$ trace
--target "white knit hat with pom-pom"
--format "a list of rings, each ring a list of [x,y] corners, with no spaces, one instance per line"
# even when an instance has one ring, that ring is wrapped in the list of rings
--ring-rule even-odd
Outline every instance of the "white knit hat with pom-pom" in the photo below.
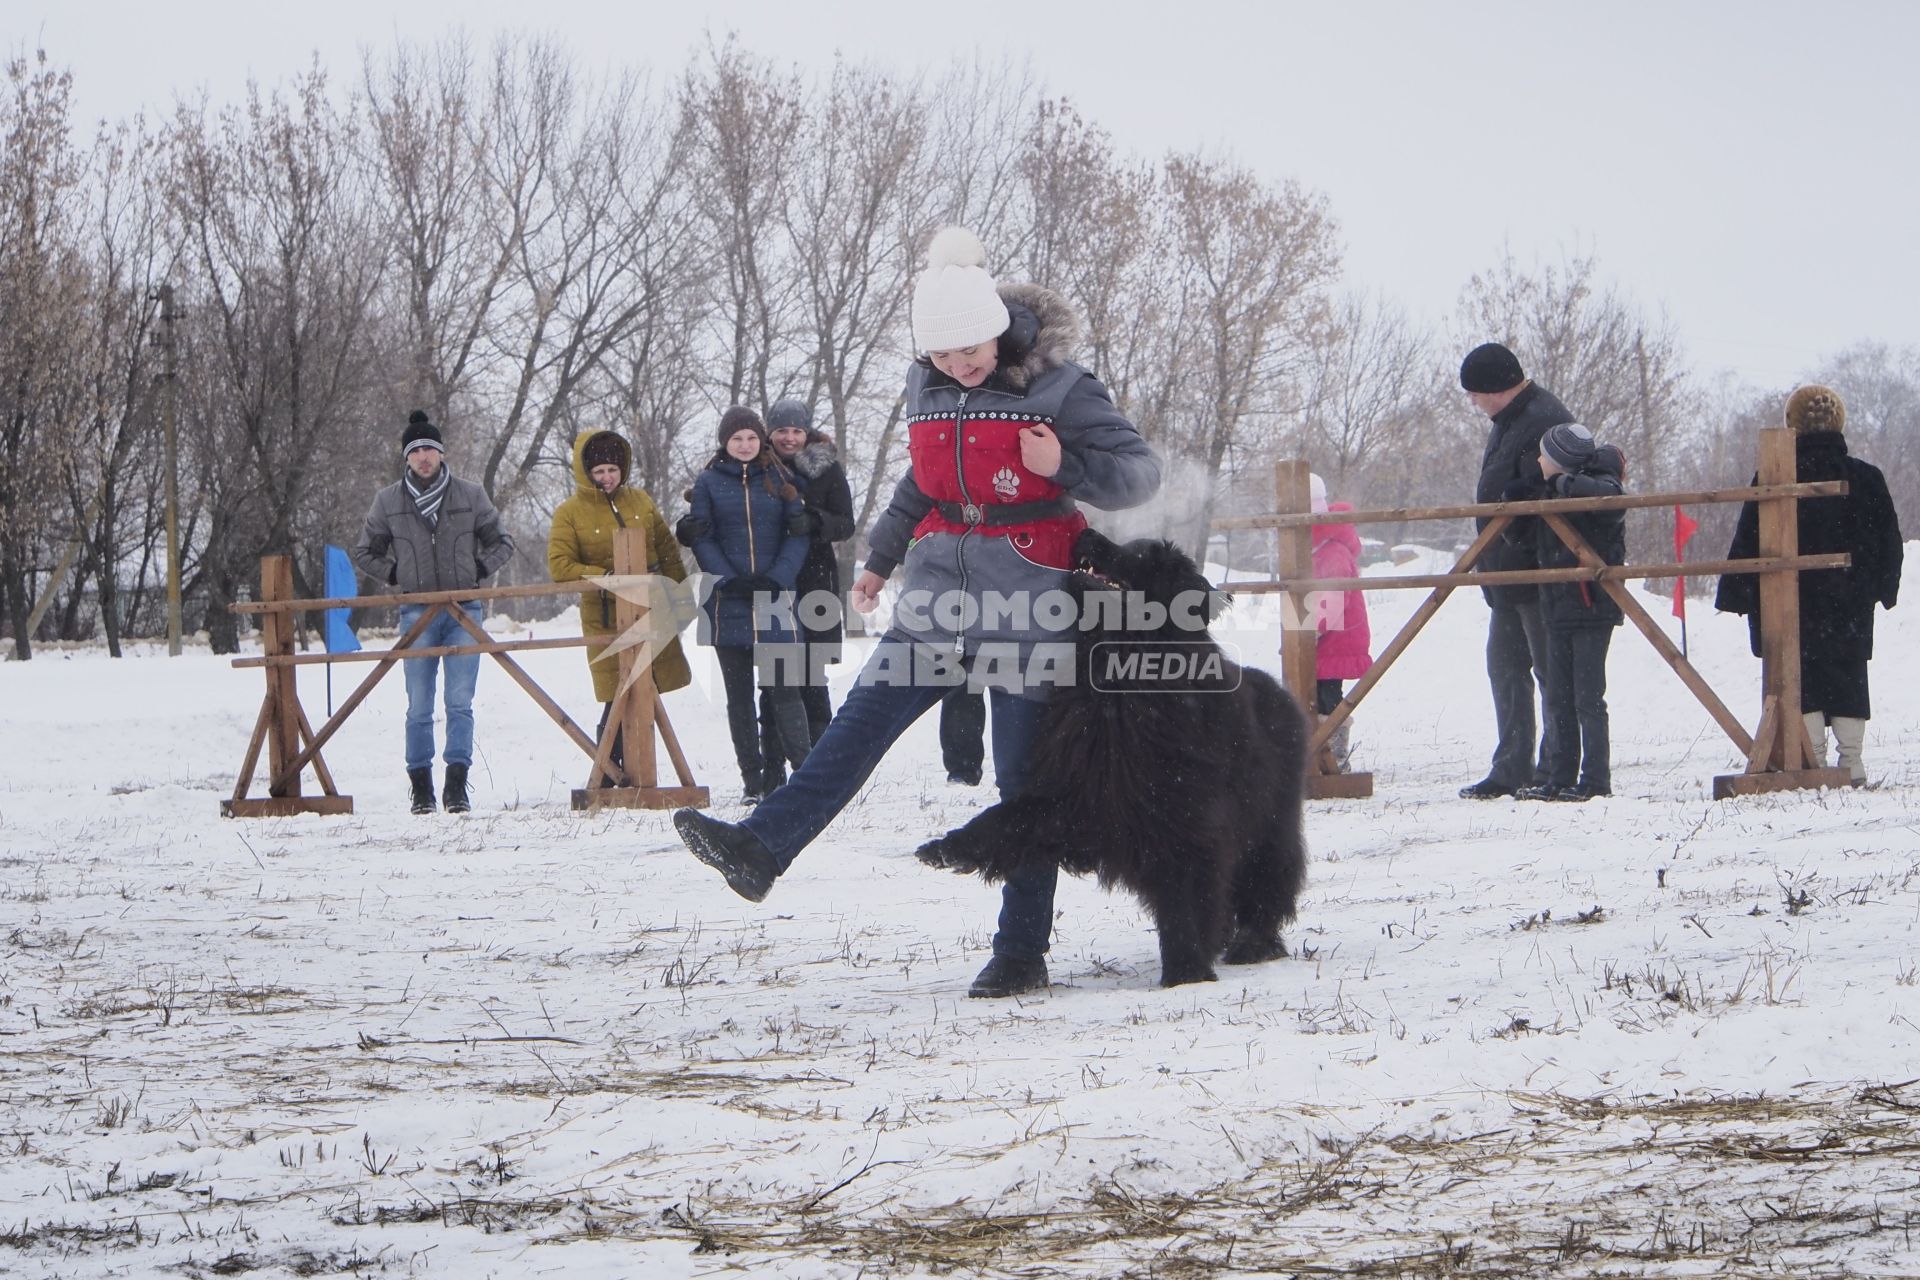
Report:
[[[912,301],[912,327],[917,348],[930,352],[960,350],[999,336],[1009,328],[1010,316],[986,267],[986,252],[978,236],[963,227],[946,227],[935,234],[928,248],[928,266],[916,280]]]

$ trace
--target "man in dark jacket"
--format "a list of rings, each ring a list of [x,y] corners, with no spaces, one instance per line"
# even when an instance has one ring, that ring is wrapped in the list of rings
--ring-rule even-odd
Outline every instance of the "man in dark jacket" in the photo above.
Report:
[[[413,411],[402,437],[406,469],[401,480],[377,493],[351,556],[360,570],[379,584],[413,592],[473,589],[509,561],[515,546],[482,486],[453,476],[445,461],[442,434],[424,411]],[[467,787],[473,740],[472,702],[480,661],[479,655],[408,659],[403,664],[408,697],[405,748],[414,814],[435,809],[432,773],[434,691],[441,668],[445,670],[445,785],[442,802],[448,812],[466,812],[470,806]],[[450,613],[439,613],[415,642],[417,648],[470,644],[472,638]],[[400,632],[409,630],[430,605],[406,604],[399,609]],[[478,623],[484,614],[478,600],[459,604]]]
[[[1488,776],[1460,790],[1463,798],[1488,799],[1513,795],[1523,787],[1546,783],[1550,743],[1542,733],[1536,750],[1535,688],[1545,699],[1546,639],[1535,585],[1483,586],[1490,613],[1486,660],[1493,699],[1498,739]],[[1461,366],[1459,382],[1476,408],[1492,420],[1475,494],[1476,503],[1499,503],[1513,480],[1542,485],[1539,454],[1541,436],[1552,427],[1576,420],[1555,396],[1526,377],[1514,353],[1499,343],[1484,343],[1468,353]],[[1489,572],[1538,568],[1534,544],[1496,540],[1480,557],[1476,568]]]

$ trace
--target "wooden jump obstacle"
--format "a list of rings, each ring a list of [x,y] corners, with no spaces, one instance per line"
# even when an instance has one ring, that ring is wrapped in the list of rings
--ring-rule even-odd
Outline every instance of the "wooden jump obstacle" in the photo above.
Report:
[[[1286,592],[1281,658],[1283,682],[1301,703],[1312,729],[1307,793],[1313,798],[1364,798],[1372,795],[1372,774],[1337,772],[1326,745],[1457,586],[1586,581],[1607,592],[1728,736],[1747,763],[1742,773],[1714,777],[1715,799],[1787,790],[1845,786],[1850,777],[1844,768],[1809,767],[1815,757],[1800,711],[1799,571],[1848,567],[1847,554],[1800,556],[1797,541],[1797,500],[1846,494],[1841,481],[1798,483],[1793,435],[1782,427],[1761,430],[1758,483],[1745,488],[1371,511],[1311,512],[1308,463],[1292,459],[1276,463],[1276,513],[1215,520],[1215,529],[1275,529],[1279,538],[1278,580],[1225,583],[1235,593]],[[1751,735],[1626,588],[1627,580],[1716,575],[1751,572],[1761,575],[1762,694],[1759,724]],[[1564,517],[1577,512],[1757,501],[1760,556],[1750,559],[1608,567]],[[1339,579],[1314,579],[1311,570],[1311,528],[1314,524],[1395,522],[1483,517],[1489,522],[1445,574]],[[1311,592],[1432,588],[1430,594],[1332,712],[1318,717],[1314,699],[1317,634],[1306,597]],[[1581,562],[1577,568],[1472,573],[1472,565],[1514,517],[1540,516]]]
[[[571,792],[574,809],[706,807],[710,792],[696,783],[651,676],[652,643],[644,642],[618,651],[620,690],[597,743],[509,655],[521,651],[589,646],[586,636],[497,642],[460,607],[461,602],[572,594],[602,588],[594,581],[302,600],[293,598],[292,558],[270,555],[262,558],[260,599],[230,606],[235,613],[261,615],[262,655],[233,659],[234,668],[265,668],[267,687],[232,797],[220,803],[224,817],[259,817],[353,813],[352,797],[339,793],[321,749],[399,661],[414,658],[486,654],[492,656],[593,763],[585,786]],[[293,614],[330,609],[422,603],[428,607],[389,650],[344,653],[295,654]],[[300,703],[295,669],[301,665],[374,661],[377,665],[316,733]],[[615,577],[633,579],[646,573],[644,533],[622,529],[615,536]],[[470,644],[416,648],[414,644],[443,610],[474,638]],[[625,635],[657,604],[649,598],[637,602],[616,591],[616,635]],[[679,786],[660,787],[654,737],[656,729],[674,767]],[[267,796],[255,798],[248,795],[264,745],[268,761]],[[306,794],[302,774],[311,765],[322,794]],[[623,742],[624,765],[612,763],[615,741]]]

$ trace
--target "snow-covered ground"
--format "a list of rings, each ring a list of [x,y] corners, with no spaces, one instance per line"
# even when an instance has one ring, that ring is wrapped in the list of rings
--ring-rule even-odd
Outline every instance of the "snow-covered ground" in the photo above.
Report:
[[[1920,840],[1915,839],[1920,699],[1907,673],[1920,636],[1912,606],[1882,617],[1869,760],[1878,788],[1713,802],[1711,776],[1739,767],[1731,745],[1635,632],[1618,632],[1611,664],[1616,797],[1583,806],[1458,800],[1492,746],[1477,592],[1453,598],[1356,717],[1357,763],[1375,772],[1376,798],[1311,806],[1312,879],[1289,959],[1174,991],[1158,989],[1156,942],[1134,904],[1076,880],[1062,884],[1050,992],[1012,1002],[965,998],[991,932],[996,891],[915,864],[910,849],[987,801],[945,781],[929,716],[761,907],[744,904],[682,850],[663,813],[574,814],[566,803],[586,764],[502,671],[482,673],[475,813],[415,819],[405,812],[399,680],[384,684],[326,751],[353,817],[221,820],[264,682],[216,657],[53,653],[0,667],[0,1273],[40,1277],[376,1274],[468,1277],[897,1276],[1920,1276]],[[1759,682],[1742,623],[1695,604],[1692,653],[1709,680],[1751,725]],[[667,704],[702,780],[740,811],[712,669]],[[1244,600],[1222,633],[1254,662],[1276,666],[1272,600]],[[579,652],[550,650],[524,664],[581,717],[593,711]],[[1424,593],[1372,594],[1377,651]],[[304,668],[302,698],[324,710],[324,674]],[[336,699],[367,669],[336,672]]]

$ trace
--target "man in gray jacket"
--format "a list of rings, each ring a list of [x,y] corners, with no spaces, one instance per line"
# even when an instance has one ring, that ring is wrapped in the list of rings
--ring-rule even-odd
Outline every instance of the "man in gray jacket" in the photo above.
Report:
[[[482,486],[453,476],[445,460],[442,435],[424,411],[414,410],[403,434],[403,479],[377,493],[351,558],[374,581],[409,593],[474,589],[510,560],[515,546]],[[436,808],[432,774],[434,693],[438,675],[444,665],[446,726],[443,758],[447,767],[442,801],[447,812],[466,812],[470,806],[467,785],[474,731],[472,703],[481,656],[471,655],[409,659],[403,663],[408,699],[404,750],[414,813],[430,813]],[[470,643],[472,638],[453,616],[443,612],[433,619],[413,647],[441,647]],[[405,603],[398,612],[403,635],[430,606]],[[460,605],[477,623],[484,616],[480,601],[464,601]]]

